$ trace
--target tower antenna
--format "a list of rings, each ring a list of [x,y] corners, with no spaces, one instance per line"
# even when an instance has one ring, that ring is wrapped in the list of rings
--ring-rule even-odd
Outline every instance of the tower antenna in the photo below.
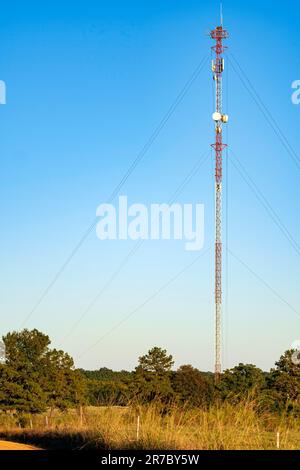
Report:
[[[223,12],[222,1],[220,4],[220,23],[223,28]]]
[[[228,115],[222,113],[222,76],[224,69],[224,59],[222,55],[226,48],[223,44],[223,40],[228,38],[228,32],[223,29],[222,21],[223,21],[221,8],[221,25],[212,30],[210,34],[211,38],[215,40],[216,44],[212,48],[215,54],[212,64],[213,77],[215,84],[215,111],[212,116],[215,124],[215,143],[211,145],[215,151],[215,382],[218,383],[220,379],[221,370],[221,321],[222,293],[222,154],[224,149],[227,145],[223,143],[222,136],[222,125],[228,122]]]

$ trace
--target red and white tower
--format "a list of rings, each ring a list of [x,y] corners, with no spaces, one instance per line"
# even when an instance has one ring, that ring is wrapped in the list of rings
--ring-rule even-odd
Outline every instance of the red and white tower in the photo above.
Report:
[[[226,47],[223,46],[223,40],[228,37],[228,32],[221,26],[217,26],[210,34],[211,38],[215,40],[216,44],[211,48],[214,52],[215,56],[212,62],[212,67],[213,77],[215,84],[215,111],[212,116],[215,123],[215,143],[211,145],[215,151],[215,379],[217,383],[219,379],[221,371],[221,318],[222,296],[222,155],[223,151],[226,146],[223,142],[222,135],[222,125],[228,122],[228,116],[222,112],[222,76],[224,69],[224,59],[222,55]]]

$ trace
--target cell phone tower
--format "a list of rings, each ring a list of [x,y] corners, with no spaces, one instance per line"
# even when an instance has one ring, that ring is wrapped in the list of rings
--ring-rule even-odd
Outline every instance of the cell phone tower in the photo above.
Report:
[[[222,125],[228,122],[228,115],[222,113],[222,76],[224,69],[224,59],[222,55],[226,48],[223,44],[223,40],[228,38],[228,33],[223,27],[222,11],[221,13],[221,25],[212,30],[210,34],[211,38],[215,40],[216,44],[212,48],[215,56],[212,62],[212,67],[213,77],[215,84],[215,111],[212,116],[215,123],[215,142],[212,146],[215,152],[215,382],[219,382],[221,371],[221,336],[222,282],[222,154],[224,149],[227,145],[223,143],[222,134]]]

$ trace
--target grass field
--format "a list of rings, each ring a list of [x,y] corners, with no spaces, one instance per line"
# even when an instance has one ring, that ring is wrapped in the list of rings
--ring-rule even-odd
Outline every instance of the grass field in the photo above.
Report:
[[[156,404],[145,407],[87,407],[81,415],[79,410],[73,409],[63,413],[55,410],[50,417],[51,413],[22,417],[22,429],[14,415],[0,414],[0,438],[37,445],[42,448],[73,449],[190,449],[228,450],[233,449],[276,449],[279,434],[279,449],[300,449],[300,419],[292,418],[281,418],[276,415],[268,414],[258,415],[255,411],[255,403],[247,402],[234,406],[225,403],[219,406],[214,406],[208,410],[195,409],[191,410],[174,406],[166,413],[162,413],[160,406]]]

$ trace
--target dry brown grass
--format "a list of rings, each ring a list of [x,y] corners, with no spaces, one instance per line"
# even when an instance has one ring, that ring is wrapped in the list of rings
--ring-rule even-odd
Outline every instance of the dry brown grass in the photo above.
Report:
[[[203,450],[276,449],[276,433],[280,432],[280,449],[300,449],[299,419],[293,418],[281,418],[275,415],[267,414],[260,415],[255,411],[255,402],[246,402],[234,406],[228,403],[212,406],[209,410],[181,408],[175,404],[167,413],[163,413],[160,404],[155,404],[143,407],[129,407],[125,408],[115,407],[89,407],[85,409],[82,422],[78,410],[70,410],[65,413],[54,411],[52,418],[48,416],[48,426],[46,426],[46,414],[32,417],[32,430],[30,425],[23,429],[19,429],[11,416],[6,423],[0,421],[0,436],[19,441],[33,443],[44,448],[85,449],[95,448],[104,449],[196,449]],[[140,425],[139,436],[137,436],[137,415],[140,415]]]

